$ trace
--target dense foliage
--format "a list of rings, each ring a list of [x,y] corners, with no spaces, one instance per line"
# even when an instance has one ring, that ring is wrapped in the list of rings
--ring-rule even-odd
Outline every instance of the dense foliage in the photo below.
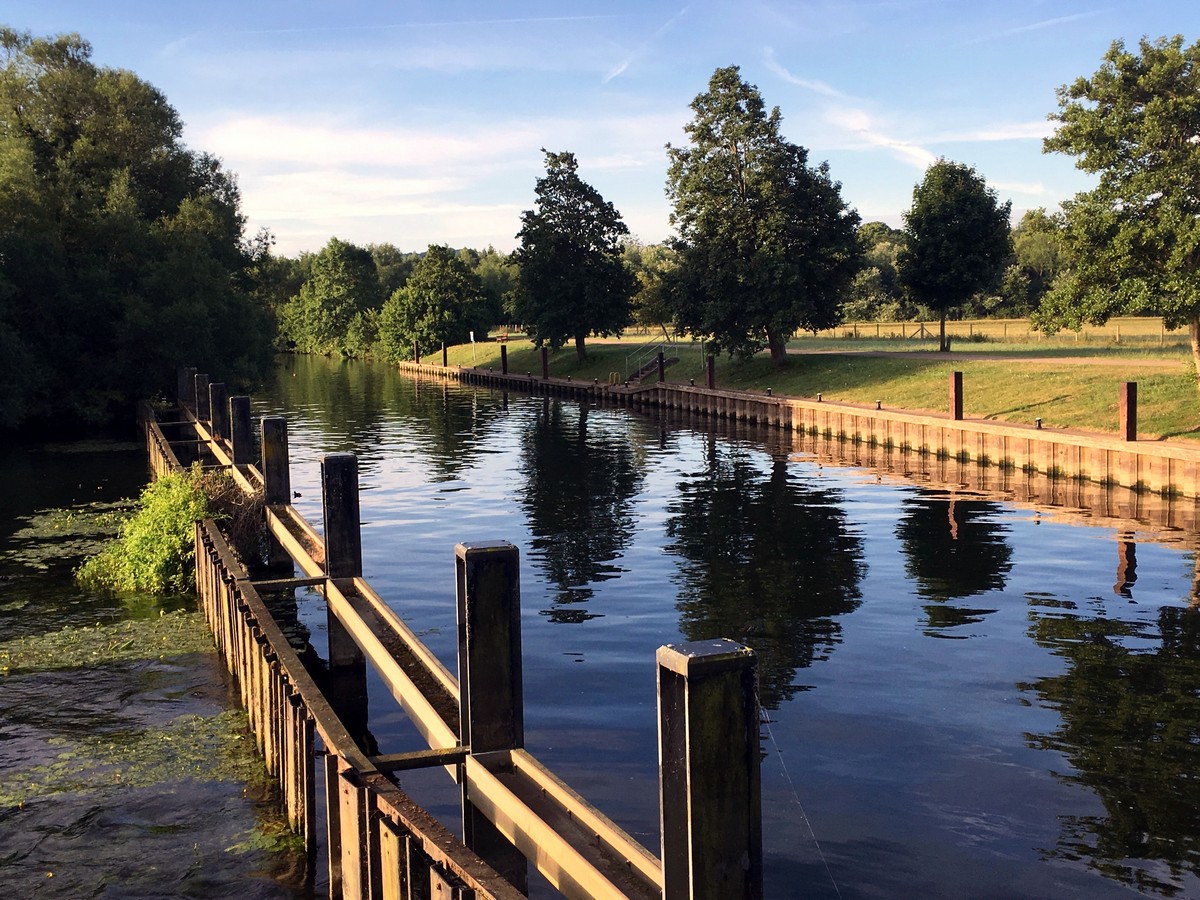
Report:
[[[767,113],[758,89],[742,80],[737,66],[716,70],[706,90],[691,103],[695,118],[684,128],[690,142],[686,147],[667,147],[670,160],[667,193],[673,204],[672,222],[679,230],[679,264],[670,295],[677,325],[693,335],[705,337],[716,350],[748,356],[768,346],[777,365],[783,363],[787,339],[798,329],[819,330],[840,322],[839,302],[860,266],[861,253],[855,232],[859,218],[845,203],[825,163],[815,168],[807,166],[807,150],[781,137],[779,108]]]
[[[963,164],[942,159],[930,166],[922,182],[914,188],[912,208],[905,214],[905,243],[898,257],[899,278],[910,296],[938,312],[940,320],[940,348],[946,351],[945,326],[947,312],[965,302],[974,294],[998,279],[1011,250],[1009,223],[1011,203],[999,204],[995,193],[973,169]]]
[[[1185,47],[1181,35],[1170,39],[1141,40],[1137,52],[1128,51],[1120,40],[1112,44],[1096,74],[1059,89],[1058,129],[1043,145],[1047,151],[1076,155],[1079,169],[1100,175],[1098,187],[1062,204],[1068,259],[1038,315],[1039,324],[1047,330],[1101,323],[1118,314],[1160,314],[1168,326],[1189,325],[1194,357],[1200,362],[1200,42]]]
[[[606,336],[617,334],[631,323],[630,299],[635,289],[634,278],[621,261],[621,240],[629,231],[617,210],[577,174],[577,160],[571,152],[546,153],[546,175],[535,182],[536,208],[523,212],[519,247],[513,256],[519,268],[512,306],[515,318],[524,324],[535,344],[557,349],[573,338],[579,360],[585,357],[585,340],[588,335]]]
[[[269,321],[251,297],[253,266],[270,241],[245,242],[237,185],[216,159],[182,146],[180,118],[159,91],[129,72],[93,65],[90,45],[76,34],[44,39],[0,27],[0,381],[0,427],[11,428],[37,422],[97,422],[130,414],[134,400],[167,388],[180,364],[201,364],[233,384],[258,378],[269,364]]]
[[[404,286],[393,293],[384,304],[380,317],[380,340],[388,358],[394,360],[410,358],[414,344],[422,356],[442,346],[466,343],[476,330],[483,336],[488,326],[486,297],[480,279],[461,256],[447,246],[431,245],[425,255],[416,265]]]

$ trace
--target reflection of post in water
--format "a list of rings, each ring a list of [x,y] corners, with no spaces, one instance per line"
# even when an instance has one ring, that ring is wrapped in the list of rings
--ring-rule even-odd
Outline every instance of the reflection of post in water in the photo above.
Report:
[[[1132,541],[1133,533],[1123,532],[1118,534],[1117,539],[1118,561],[1116,579],[1113,589],[1117,595],[1127,598],[1132,598],[1132,587],[1137,581],[1136,544]]]
[[[324,527],[326,576],[331,579],[353,579],[362,575],[362,560],[357,457],[350,453],[330,453],[321,457],[322,500]],[[328,697],[349,731],[366,753],[378,753],[375,741],[369,731],[365,656],[336,615],[330,610],[327,614],[328,660]]]

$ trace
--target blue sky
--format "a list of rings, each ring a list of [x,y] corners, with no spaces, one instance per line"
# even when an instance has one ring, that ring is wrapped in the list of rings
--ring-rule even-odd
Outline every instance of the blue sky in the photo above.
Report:
[[[1052,0],[874,0],[870,2],[519,2],[339,2],[111,0],[4,0],[0,23],[39,35],[76,31],[92,43],[97,64],[131,70],[163,91],[186,123],[186,144],[219,156],[238,177],[250,229],[270,228],[281,254],[320,249],[332,235],[359,243],[390,242],[404,250],[423,250],[429,243],[513,249],[521,211],[532,207],[534,181],[544,170],[541,148],[575,152],[582,176],[614,203],[637,238],[652,243],[669,236],[665,143],[682,143],[691,101],[719,66],[735,65],[782,114],[785,137],[809,149],[811,164],[827,160],[846,200],[863,218],[898,226],[927,165],[941,156],[973,166],[1019,216],[1028,208],[1051,207],[1093,183],[1068,157],[1040,152],[1059,86],[1095,71],[1111,42],[1182,33],[1189,44],[1200,38],[1200,5],[1193,0],[1110,0],[1105,4]]]

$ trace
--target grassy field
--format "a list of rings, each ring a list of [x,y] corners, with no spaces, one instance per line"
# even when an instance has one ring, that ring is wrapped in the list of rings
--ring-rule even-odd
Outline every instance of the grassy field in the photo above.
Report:
[[[744,362],[721,357],[715,365],[718,386],[804,397],[823,395],[824,399],[905,409],[943,411],[947,408],[949,372],[963,371],[965,415],[1030,424],[1039,417],[1045,425],[1115,433],[1118,419],[1118,384],[1136,380],[1139,394],[1139,433],[1146,439],[1200,438],[1200,397],[1186,344],[1133,341],[1137,333],[1129,325],[1122,329],[1122,342],[1076,344],[1071,333],[1034,343],[994,341],[958,344],[952,360],[929,353],[936,345],[914,341],[804,337],[791,342],[789,366],[776,371],[764,354]],[[550,354],[552,376],[605,381],[626,378],[634,352],[646,343],[642,335],[619,341],[588,341],[588,359],[580,365],[572,347]],[[450,364],[499,368],[500,344],[489,342],[450,348]],[[683,344],[679,362],[666,369],[669,381],[704,383],[704,360],[700,346]],[[541,372],[541,355],[527,340],[513,339],[508,342],[510,372]],[[422,360],[440,365],[440,353]]]

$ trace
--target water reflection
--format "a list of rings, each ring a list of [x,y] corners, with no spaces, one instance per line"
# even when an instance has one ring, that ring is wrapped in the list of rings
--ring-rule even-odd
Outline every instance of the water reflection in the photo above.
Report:
[[[966,606],[949,602],[1002,589],[1011,567],[1011,549],[1004,539],[1007,529],[997,518],[1001,509],[996,503],[923,493],[905,500],[902,516],[895,529],[906,558],[905,569],[921,597],[934,601],[923,606],[929,636],[964,638],[966,634],[947,634],[946,630],[980,622],[997,609]]]
[[[1050,734],[1027,734],[1029,746],[1059,751],[1074,769],[1055,774],[1063,782],[1090,787],[1103,806],[1103,814],[1060,814],[1061,834],[1055,847],[1042,851],[1048,858],[1081,861],[1098,873],[1144,892],[1176,897],[1185,891],[1184,880],[1200,875],[1200,684],[1200,609],[1162,606],[1154,624],[1122,621],[1110,616],[1097,597],[1090,615],[1066,614],[1050,597],[1029,595],[1032,639],[1066,661],[1067,671],[1019,686],[1059,713],[1061,724]]]
[[[605,413],[592,412],[586,405],[566,404],[546,399],[541,412],[522,434],[519,470],[526,483],[520,502],[526,514],[531,535],[531,555],[555,591],[552,607],[543,613],[553,622],[577,623],[601,615],[583,605],[593,597],[593,584],[619,576],[624,570],[617,562],[633,536],[632,504],[641,487],[643,475],[621,420]]]
[[[796,670],[826,657],[842,636],[837,616],[854,611],[861,599],[859,584],[864,572],[862,541],[849,525],[841,490],[828,489],[796,477],[784,456],[770,459],[766,473],[755,463],[762,455],[709,437],[705,469],[679,486],[679,498],[669,505],[667,551],[683,557],[678,570],[680,627],[690,641],[723,636],[751,645],[759,655],[760,703],[773,710],[803,687],[794,683]]]

